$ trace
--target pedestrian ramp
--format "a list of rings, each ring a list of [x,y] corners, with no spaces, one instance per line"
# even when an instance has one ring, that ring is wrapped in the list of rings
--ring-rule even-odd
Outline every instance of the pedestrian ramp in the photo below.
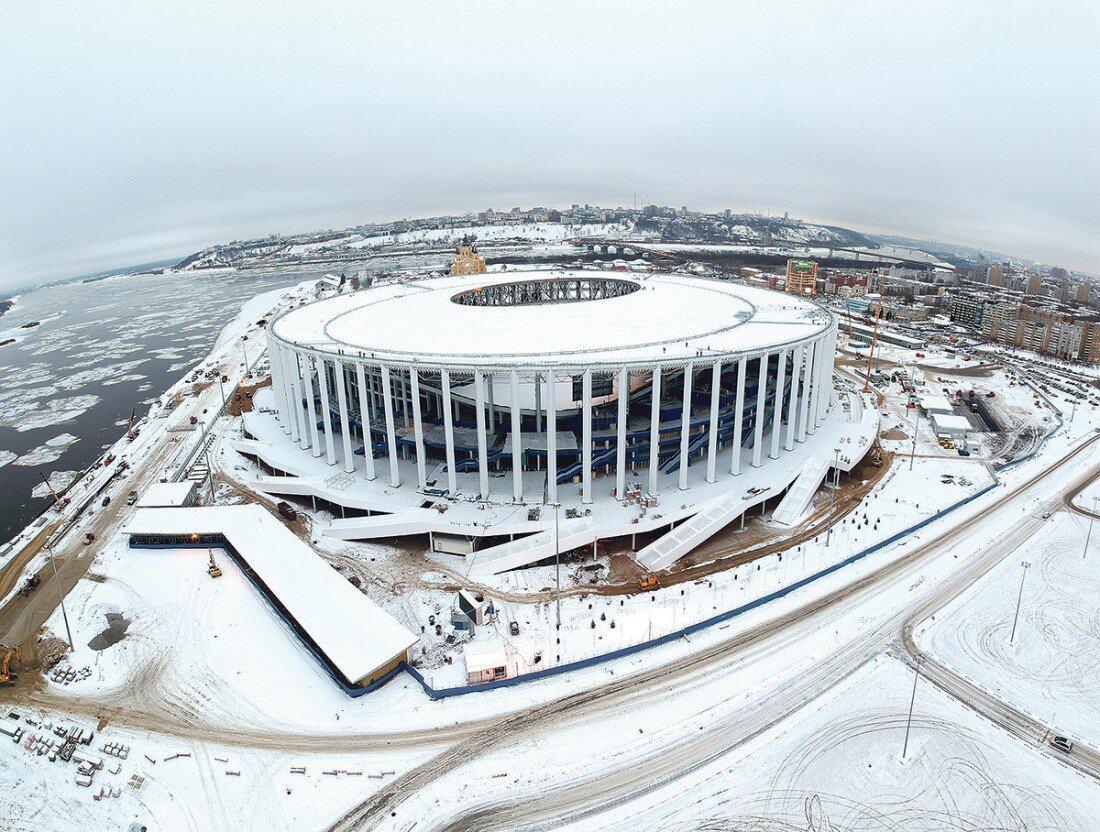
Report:
[[[649,572],[666,569],[683,556],[715,534],[750,508],[766,499],[766,492],[743,494],[726,494],[712,501],[690,518],[674,529],[639,551],[634,559]]]
[[[802,517],[808,509],[813,496],[820,486],[830,466],[829,460],[820,456],[813,456],[808,460],[780,503],[772,515],[772,520],[787,527],[795,525]]]
[[[491,575],[522,567],[555,556],[555,534],[552,528],[517,540],[480,550],[467,557],[468,567],[467,574],[471,577]],[[596,525],[591,516],[560,522],[558,531],[559,551],[564,552],[591,544],[597,537]]]

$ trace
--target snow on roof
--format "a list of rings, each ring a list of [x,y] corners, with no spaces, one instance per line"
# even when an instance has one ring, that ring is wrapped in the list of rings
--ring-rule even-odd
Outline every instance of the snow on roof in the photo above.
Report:
[[[486,642],[474,642],[468,643],[463,646],[464,659],[468,673],[475,673],[507,666],[508,660],[504,643],[497,640]]]
[[[953,412],[953,407],[948,399],[943,396],[925,396],[921,398],[921,405],[926,411],[933,412],[940,412],[948,414]]]
[[[705,356],[757,354],[764,349],[803,342],[826,331],[833,318],[825,309],[792,295],[731,282],[670,274],[624,277],[622,272],[579,271],[573,272],[505,273],[449,276],[384,285],[307,304],[284,313],[269,328],[281,340],[324,353],[430,367],[519,367],[620,366],[624,363],[675,362]],[[641,289],[621,296],[582,301],[491,306],[467,305],[451,301],[460,291],[500,284],[571,277],[590,280],[606,279],[636,283]]]
[[[177,535],[222,533],[237,552],[348,682],[353,684],[404,655],[418,638],[339,574],[314,551],[260,505],[182,508],[146,508],[138,510],[123,530],[127,534]]]
[[[149,486],[139,498],[135,504],[140,507],[174,507],[185,506],[190,499],[195,486],[193,480],[167,483],[155,483]]]
[[[956,415],[937,414],[933,414],[932,419],[937,429],[944,428],[942,429],[968,431],[972,429],[969,421],[964,417]]]

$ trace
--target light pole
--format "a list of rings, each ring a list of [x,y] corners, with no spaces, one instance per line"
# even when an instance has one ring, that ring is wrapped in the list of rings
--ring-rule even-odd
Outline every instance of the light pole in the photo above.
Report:
[[[1083,559],[1087,559],[1087,551],[1091,535],[1095,513],[1096,513],[1098,497],[1093,497],[1093,513],[1089,515],[1089,524],[1083,551]]]
[[[75,650],[72,639],[71,632],[64,603],[64,598],[56,566],[55,554],[53,548],[53,543],[49,543],[50,561],[59,597],[59,602],[61,609],[70,651],[71,653]]]
[[[907,720],[905,735],[903,745],[902,759],[906,758],[908,741],[910,733],[911,723],[915,701],[915,696],[919,674],[920,658],[918,658],[915,670],[914,680]]]
[[[912,445],[909,470],[912,471],[914,463],[920,419],[920,414],[919,405],[915,406],[917,412],[914,427],[913,441]]]
[[[556,591],[555,595],[556,607],[556,629],[560,631],[560,596],[561,592],[560,577],[560,549],[559,526],[559,515],[560,503],[554,503],[554,539],[555,561],[555,575]]]
[[[1014,616],[1013,624],[1010,636],[1010,644],[1014,643],[1015,634],[1022,600],[1022,593],[1027,569],[1030,567],[1031,563],[1023,560],[1022,565],[1023,569],[1016,608]]]
[[[835,473],[833,486],[831,490],[830,524],[827,530],[827,538],[825,542],[826,548],[830,544],[832,530],[835,523],[835,516],[836,493],[839,477],[839,457],[840,449],[835,447],[834,464],[833,469]]]

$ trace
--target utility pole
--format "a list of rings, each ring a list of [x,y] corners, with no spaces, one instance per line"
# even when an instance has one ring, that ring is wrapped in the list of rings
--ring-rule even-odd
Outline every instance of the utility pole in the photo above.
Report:
[[[1097,503],[1098,497],[1093,497],[1093,512],[1089,517],[1089,524],[1083,551],[1083,560],[1087,558],[1087,552],[1092,530],[1094,518],[1097,508]]]
[[[72,639],[71,632],[64,603],[64,594],[62,590],[56,565],[55,554],[53,548],[53,543],[49,543],[50,560],[57,590],[59,597],[59,602],[62,612],[70,653],[75,650]]]
[[[918,433],[919,429],[920,417],[919,405],[914,406],[917,411],[915,420],[909,470],[913,470]]]
[[[1031,566],[1030,562],[1024,561],[1022,563],[1023,569],[1016,608],[1010,638],[1010,644],[1014,643],[1015,635],[1022,599],[1022,593],[1027,569]]]
[[[559,515],[560,503],[554,503],[554,530],[555,568],[556,590],[555,596],[556,606],[556,629],[560,631],[560,596],[561,592],[560,575],[560,549],[559,526]]]
[[[910,733],[911,723],[915,701],[915,696],[919,674],[920,660],[919,657],[915,668],[915,672],[910,704],[908,714],[905,735],[903,745],[902,759],[905,759],[907,752],[908,741]]]

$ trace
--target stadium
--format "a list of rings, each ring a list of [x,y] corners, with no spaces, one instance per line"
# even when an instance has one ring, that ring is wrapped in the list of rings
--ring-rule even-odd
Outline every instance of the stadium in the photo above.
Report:
[[[877,428],[877,409],[833,379],[837,323],[828,311],[795,295],[682,274],[579,271],[500,272],[398,281],[311,302],[284,313],[267,326],[272,383],[236,447],[266,470],[253,484],[267,493],[319,500],[337,516],[325,533],[351,540],[426,533],[434,551],[464,556],[471,574],[500,572],[539,561],[555,552],[627,537],[639,563],[647,569],[665,569],[693,547],[755,506],[771,509],[777,523],[796,524],[831,467],[849,471],[869,448]]]

